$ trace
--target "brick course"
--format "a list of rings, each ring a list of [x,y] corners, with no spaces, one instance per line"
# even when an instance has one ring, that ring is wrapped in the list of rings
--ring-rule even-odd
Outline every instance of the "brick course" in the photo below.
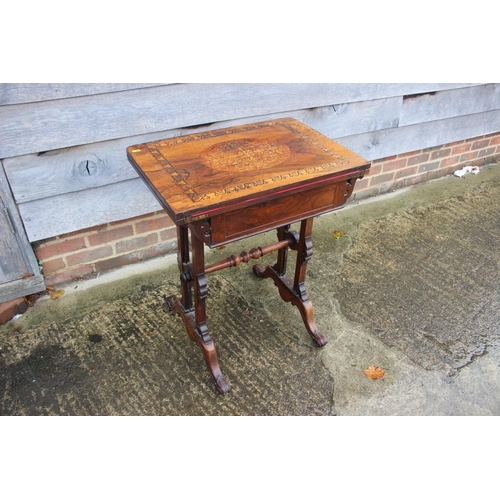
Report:
[[[176,230],[170,218],[164,212],[156,212],[151,214],[122,221],[117,221],[84,230],[78,231],[35,243],[34,248],[37,258],[41,264],[47,285],[58,285],[73,280],[80,279],[116,268],[170,253],[176,250]]]
[[[471,144],[469,143],[465,144],[462,144],[454,147],[453,146],[451,154],[454,155],[459,154],[470,151],[471,147]]]
[[[88,241],[91,246],[96,246],[102,244],[109,243],[116,240],[120,240],[134,234],[132,226],[123,226],[115,228],[112,229],[102,228],[95,233],[88,236]]]
[[[19,298],[6,302],[0,303],[0,325],[5,324],[18,314],[23,314],[28,308],[28,304],[23,298]]]
[[[450,147],[436,151],[434,151],[431,155],[431,160],[437,159],[438,158],[442,158],[450,155],[451,151]]]
[[[403,168],[407,165],[407,159],[403,158],[402,158],[383,163],[382,168],[382,172],[388,172],[396,170],[399,170]]]
[[[434,170],[439,168],[440,162],[438,161],[434,161],[436,162],[425,163],[419,166],[418,171],[420,173],[427,172],[431,170]]]
[[[47,285],[59,284],[173,252],[176,250],[176,229],[171,220],[162,210],[151,214],[122,221],[117,221],[38,242],[34,244],[35,253],[41,264]],[[356,183],[352,199],[358,200],[407,187],[451,174],[455,171],[467,165],[480,166],[500,160],[500,132],[479,137],[375,160],[368,175]]]
[[[65,238],[64,240],[54,241],[56,242],[51,241],[46,244],[41,244],[38,249],[37,254],[39,259],[42,260],[46,259],[52,256],[57,255],[69,253],[82,249],[86,247],[85,241],[83,237],[80,237],[71,239]]]
[[[430,157],[429,153],[423,153],[421,154],[417,154],[409,158],[408,158],[407,162],[408,166],[416,165],[427,161]]]
[[[439,146],[406,153],[374,161],[369,174],[363,179],[357,182],[353,195],[353,200],[358,200],[407,187],[449,175],[467,165],[480,166],[495,162],[500,161],[500,132],[496,133],[461,141],[457,141]],[[394,173],[394,177],[391,179],[389,172]]]

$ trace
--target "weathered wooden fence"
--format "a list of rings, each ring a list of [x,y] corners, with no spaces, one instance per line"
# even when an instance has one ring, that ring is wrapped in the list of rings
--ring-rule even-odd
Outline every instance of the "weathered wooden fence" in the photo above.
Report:
[[[370,160],[376,159],[500,131],[500,84],[366,84],[0,84],[0,157],[30,241],[36,241],[109,222],[142,215],[159,210],[159,205],[140,180],[126,159],[125,148],[131,144],[248,122],[287,116],[297,118]]]

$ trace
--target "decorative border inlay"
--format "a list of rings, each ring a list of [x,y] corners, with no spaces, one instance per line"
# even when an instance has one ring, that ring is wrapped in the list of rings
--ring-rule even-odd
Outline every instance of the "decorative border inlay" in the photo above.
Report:
[[[173,178],[176,183],[185,193],[192,201],[197,201],[203,199],[196,192],[193,186],[191,186],[187,180],[162,154],[158,149],[154,147],[150,144],[146,144],[146,147],[149,151],[168,174]]]
[[[232,193],[249,189],[252,187],[313,173],[326,171],[337,166],[348,164],[347,160],[324,146],[315,142],[313,139],[293,127],[290,123],[278,121],[272,121],[265,124],[257,123],[238,128],[214,130],[187,136],[181,136],[176,138],[159,141],[160,147],[180,144],[208,138],[221,136],[244,132],[261,128],[279,125],[300,136],[301,138],[332,156],[334,161],[326,164],[310,167],[280,174],[260,180],[245,183],[229,187],[210,193],[201,194],[197,193],[195,189],[187,180],[188,172],[184,174],[177,169],[166,159],[158,148],[153,146],[159,142],[145,144],[145,146],[163,168],[173,179],[176,183],[193,202],[211,199],[213,197],[217,198]]]

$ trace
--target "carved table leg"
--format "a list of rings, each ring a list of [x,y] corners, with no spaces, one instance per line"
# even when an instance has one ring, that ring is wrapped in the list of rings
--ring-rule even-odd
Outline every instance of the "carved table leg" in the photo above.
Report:
[[[181,302],[185,310],[188,311],[192,309],[192,265],[190,261],[189,246],[189,240],[187,227],[183,226],[177,226],[178,236],[178,243],[179,247],[178,258],[178,263],[180,272],[181,286]]]
[[[178,260],[181,273],[181,285],[182,295],[180,300],[174,296],[168,297],[167,301],[170,307],[176,311],[182,318],[189,336],[201,349],[208,368],[214,379],[217,389],[224,394],[230,390],[230,386],[221,371],[214,343],[208,332],[206,324],[206,307],[205,303],[208,291],[205,275],[204,260],[204,244],[198,237],[193,230],[191,232],[193,263],[189,263],[189,251],[187,233],[187,228],[180,226],[178,230]],[[194,308],[192,302],[191,289],[194,293]]]
[[[286,274],[287,266],[287,258],[289,249],[290,248],[286,247],[279,250],[277,257],[277,261],[274,267],[276,271],[279,276],[283,276]],[[290,225],[280,227],[277,231],[279,241],[285,240],[289,231]],[[292,240],[293,242],[295,239],[295,235],[293,235]]]
[[[311,237],[313,218],[309,218],[301,221],[300,233],[298,241],[292,248],[297,250],[297,256],[294,279],[293,281],[286,273],[286,253],[288,249],[285,248],[279,251],[277,263],[271,266],[264,267],[258,264],[253,266],[254,273],[258,276],[265,278],[271,278],[278,288],[281,298],[286,302],[290,302],[298,308],[307,330],[314,341],[318,346],[324,346],[327,342],[326,337],[320,333],[315,322],[312,303],[308,297],[304,286],[307,264],[312,256],[312,241]],[[289,225],[278,229],[278,238],[282,240],[289,231]]]

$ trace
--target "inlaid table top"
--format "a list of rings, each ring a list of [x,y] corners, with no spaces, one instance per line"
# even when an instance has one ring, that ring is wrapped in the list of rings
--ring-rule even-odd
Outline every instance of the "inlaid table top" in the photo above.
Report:
[[[233,209],[236,204],[243,202],[254,203],[274,198],[282,194],[290,194],[346,174],[366,171],[369,167],[369,162],[313,129],[292,118],[285,118],[210,131],[136,145],[127,148],[127,154],[130,162],[150,188],[160,203],[176,224],[183,224],[221,214]]]

